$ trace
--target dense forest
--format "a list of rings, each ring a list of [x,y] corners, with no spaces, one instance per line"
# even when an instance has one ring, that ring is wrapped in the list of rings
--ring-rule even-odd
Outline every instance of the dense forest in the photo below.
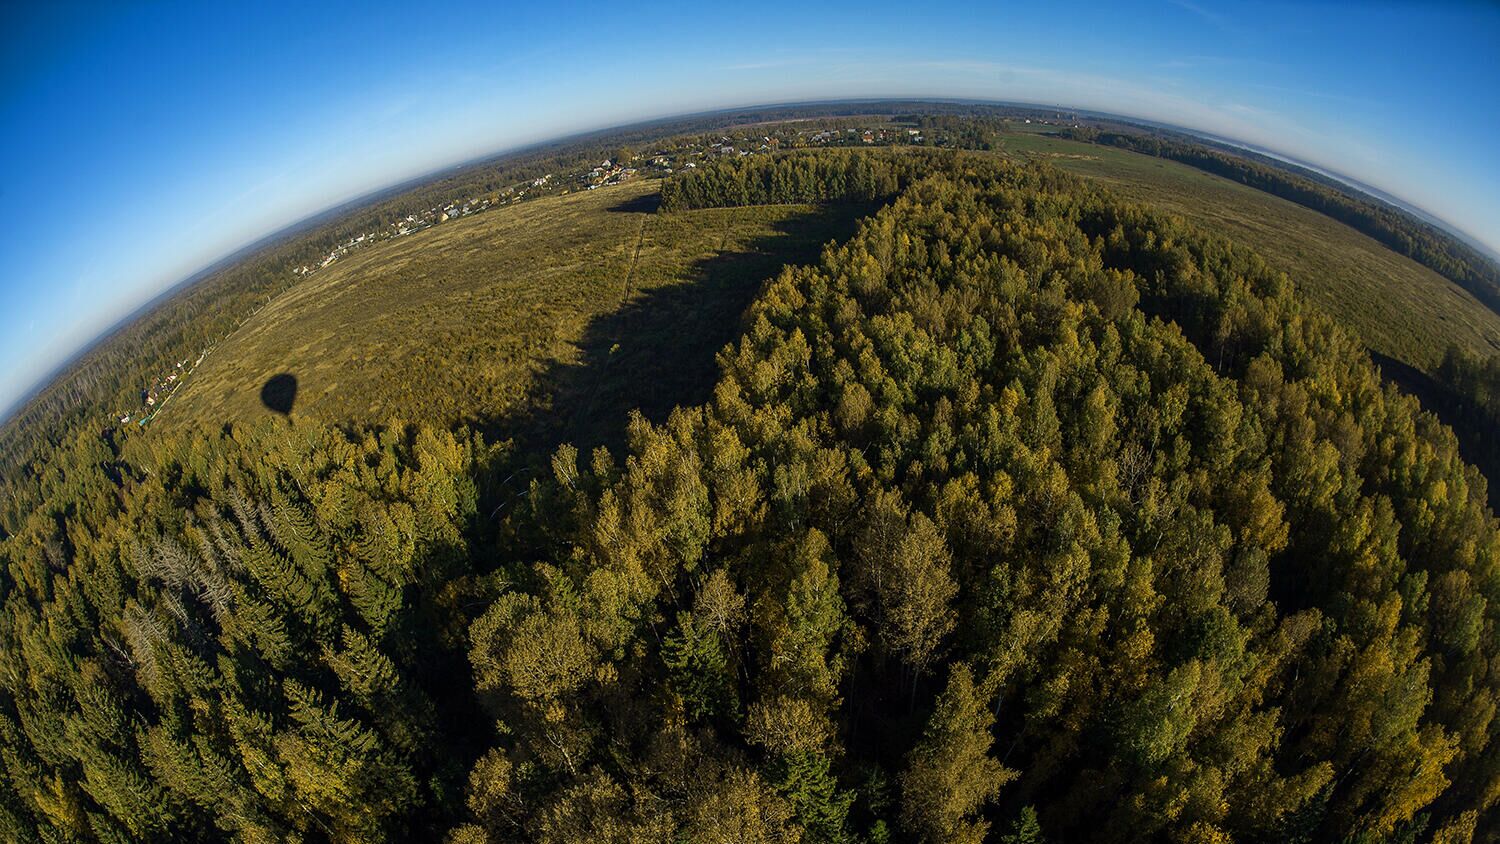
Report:
[[[1491,430],[1500,429],[1500,354],[1483,358],[1456,347],[1449,347],[1437,375],[1443,384],[1466,401],[1468,412],[1493,421]]]
[[[799,204],[834,201],[865,202],[889,199],[914,180],[937,169],[951,169],[957,160],[952,152],[908,151],[896,154],[861,151],[825,150],[793,153],[769,157],[731,158],[718,160],[710,166],[689,170],[661,184],[661,207],[665,212],[705,208],[773,204]]]
[[[1458,434],[1467,459],[1476,464],[1487,478],[1500,477],[1500,354],[1483,357],[1451,345],[1433,378],[1419,382],[1425,389],[1420,395]],[[1492,508],[1496,506],[1496,489],[1490,489]]]
[[[1486,480],[1460,459],[1452,432],[1382,380],[1362,349],[1253,254],[1051,169],[956,154],[873,157],[828,153],[721,161],[663,185],[666,209],[788,199],[893,197],[846,242],[768,281],[725,350],[711,400],[654,423],[635,418],[624,451],[532,453],[414,421],[357,429],[282,420],[191,437],[136,430],[58,439],[0,513],[0,828],[8,840],[368,841],[407,837],[465,842],[1466,841],[1494,834],[1499,786],[1500,526],[1485,505]],[[1494,366],[1456,360],[1444,369],[1455,384],[1485,379],[1492,413]]]
[[[1450,235],[1404,211],[1370,199],[1351,196],[1346,190],[1293,173],[1285,168],[1261,163],[1196,144],[1133,132],[1098,131],[1087,127],[1060,131],[1063,137],[1118,147],[1132,151],[1175,160],[1264,191],[1321,212],[1377,240],[1394,251],[1407,256],[1455,282],[1493,309],[1500,310],[1500,265]]]

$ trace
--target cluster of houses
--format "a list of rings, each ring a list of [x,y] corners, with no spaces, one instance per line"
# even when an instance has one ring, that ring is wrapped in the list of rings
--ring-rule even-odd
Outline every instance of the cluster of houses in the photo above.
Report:
[[[921,129],[900,129],[881,126],[872,128],[847,128],[842,134],[835,130],[818,133],[812,136],[813,143],[823,145],[833,145],[858,143],[869,145],[889,145],[903,142],[919,144],[924,142]]]
[[[775,152],[785,147],[914,144],[929,144],[921,129],[877,125],[863,128],[807,128],[777,127],[770,132],[740,131],[709,138],[685,139],[649,154],[651,158],[639,166],[654,175],[669,175],[677,170],[695,168],[704,159]],[[639,176],[642,171],[624,161],[606,159],[559,183],[551,173],[491,194],[454,201],[406,216],[384,228],[355,236],[333,248],[317,262],[292,269],[298,277],[304,277],[335,262],[351,252],[368,244],[416,233],[440,223],[525,199],[530,194],[542,193],[548,186],[561,187],[561,193],[570,192],[572,185],[591,190],[628,181]],[[932,141],[941,146],[947,141],[941,134]]]
[[[861,145],[922,144],[926,142],[922,130],[878,126],[867,128],[801,129],[781,127],[768,134],[752,132],[736,132],[714,136],[683,139],[671,146],[658,149],[641,157],[640,171],[620,161],[605,160],[578,175],[576,182],[590,190],[635,178],[642,172],[655,176],[669,175],[679,170],[696,168],[703,161],[726,157],[739,157],[776,152],[784,148]]]
[[[763,136],[754,151],[775,151],[784,145],[805,146],[842,146],[858,144],[877,145],[888,145],[902,142],[920,144],[925,142],[921,129],[904,129],[885,126],[874,127],[830,128],[814,130],[804,129],[798,130],[789,138],[784,139],[779,136]]]
[[[618,184],[634,178],[638,173],[636,168],[625,166],[625,162],[605,159],[602,163],[592,168],[585,173],[579,176],[579,180],[587,190],[593,190],[607,185]]]
[[[541,189],[554,182],[554,174],[546,174],[519,185],[504,188],[493,194],[456,200],[405,216],[383,228],[355,236],[336,246],[318,262],[293,268],[292,272],[299,277],[304,277],[335,262],[352,251],[366,245],[412,234],[450,220],[468,216],[490,208],[506,205],[525,198],[529,191]]]
[[[205,349],[190,366],[186,359],[177,362],[174,367],[156,378],[139,393],[141,405],[135,410],[121,414],[118,418],[119,424],[127,424],[134,420],[142,426],[148,423],[171,396],[204,359],[208,353]]]
[[[784,147],[913,144],[929,144],[921,129],[878,125],[866,128],[795,129],[783,126],[769,134],[743,132],[721,135],[714,139],[685,140],[651,154],[647,167],[655,175],[668,175],[679,169],[695,168],[701,159],[774,152]],[[317,262],[293,268],[300,278],[333,263],[357,248],[371,243],[412,234],[443,222],[524,199],[531,192],[539,192],[550,184],[558,184],[551,173],[487,196],[458,200],[407,216],[383,229],[358,235],[333,248]],[[607,159],[564,182],[590,190],[627,181],[637,177],[640,171],[624,162]],[[948,142],[947,136],[940,132],[930,142],[941,147]]]
[[[784,148],[805,147],[916,145],[948,146],[958,142],[947,131],[895,125],[882,122],[871,126],[814,126],[799,128],[790,124],[729,132],[713,136],[680,139],[670,146],[663,147],[642,157],[641,170],[655,176],[668,175],[678,170],[694,168],[704,161],[722,157],[738,157],[775,152]],[[624,167],[622,162],[605,160],[578,176],[578,182],[591,189],[626,180],[638,174],[634,169]],[[1053,122],[1037,117],[1037,122]]]
[[[318,269],[324,268],[362,246],[415,233],[446,221],[470,215],[497,205],[502,205],[525,196],[527,191],[512,187],[490,196],[468,198],[433,207],[419,213],[409,214],[381,229],[357,235],[334,247],[317,262],[293,268],[292,272],[299,277],[307,276]],[[528,182],[531,187],[540,187],[552,179],[550,174]]]

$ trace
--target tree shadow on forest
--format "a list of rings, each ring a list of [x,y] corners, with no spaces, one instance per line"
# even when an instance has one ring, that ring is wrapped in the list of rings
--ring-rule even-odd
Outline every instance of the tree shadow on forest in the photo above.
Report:
[[[662,423],[675,407],[706,403],[718,378],[716,352],[741,335],[743,314],[766,281],[776,275],[784,265],[814,263],[826,242],[847,240],[854,233],[857,221],[879,207],[865,203],[821,206],[777,221],[770,234],[754,239],[744,250],[720,251],[693,264],[685,281],[636,293],[620,307],[592,319],[577,344],[581,353],[578,362],[553,362],[534,378],[529,395],[518,412],[494,417],[473,417],[466,422],[492,441],[514,438],[518,463],[547,458],[561,443],[573,443],[583,455],[602,444],[618,454],[624,445],[630,411],[637,409],[649,420]],[[655,209],[660,197],[652,195],[610,210]]]
[[[1476,419],[1462,412],[1461,399],[1442,383],[1407,363],[1372,350],[1368,353],[1382,375],[1404,392],[1417,398],[1423,408],[1431,412],[1442,422],[1454,431],[1461,457],[1467,462],[1477,467],[1487,482],[1488,503],[1492,511],[1500,512],[1500,463],[1492,446],[1487,447],[1496,433],[1487,429],[1487,424],[1482,418]]]
[[[675,407],[706,403],[718,379],[717,352],[742,334],[745,311],[766,283],[788,264],[813,264],[826,243],[851,238],[860,219],[878,210],[878,204],[841,204],[815,207],[778,220],[768,233],[734,250],[721,249],[693,263],[681,281],[636,292],[619,306],[592,319],[576,343],[579,353],[575,362],[554,361],[533,377],[526,399],[509,413],[471,417],[464,422],[491,443],[513,440],[513,447],[474,467],[480,498],[477,513],[464,532],[475,572],[494,572],[507,561],[532,558],[532,550],[517,551],[517,544],[535,541],[524,526],[518,535],[505,534],[504,518],[526,497],[529,479],[545,472],[548,459],[562,443],[573,443],[584,456],[602,444],[621,457],[630,413],[637,408],[651,422],[663,422]],[[493,743],[481,695],[457,693],[438,696],[441,723],[471,725],[454,731],[453,782],[460,783],[481,749]],[[469,677],[462,650],[431,666],[434,687],[440,688],[444,677]],[[659,199],[653,196],[620,204],[612,211],[654,215]],[[471,621],[489,601],[480,593],[480,599],[459,609]]]

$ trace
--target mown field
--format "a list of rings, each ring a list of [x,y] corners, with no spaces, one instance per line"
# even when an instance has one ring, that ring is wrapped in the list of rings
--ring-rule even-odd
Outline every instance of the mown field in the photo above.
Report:
[[[466,422],[496,434],[597,441],[622,428],[624,413],[636,406],[657,417],[678,403],[701,400],[694,390],[712,383],[714,352],[736,334],[741,312],[762,282],[786,263],[811,261],[828,239],[847,236],[864,209],[785,206],[707,210],[668,215],[654,213],[655,183],[640,182],[530,202],[447,223],[361,251],[319,271],[260,310],[210,354],[152,425],[207,428],[267,417],[260,388],[275,375],[289,373],[298,382],[292,416],[330,421],[382,422],[388,419],[422,419],[444,424]]]
[[[1431,373],[1450,341],[1485,355],[1500,351],[1500,317],[1449,280],[1327,216],[1247,186],[1174,162],[1117,149],[1055,138],[1035,132],[1018,132],[1002,136],[1006,153],[1016,158],[1048,160],[1060,168],[1105,183],[1126,198],[1159,207],[1251,248],[1292,277],[1304,294],[1363,340],[1373,350]]]

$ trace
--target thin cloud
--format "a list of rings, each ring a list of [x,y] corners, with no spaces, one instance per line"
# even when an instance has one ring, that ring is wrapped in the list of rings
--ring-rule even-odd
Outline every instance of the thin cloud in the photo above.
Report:
[[[1335,147],[1332,140],[1280,112],[1236,100],[1225,100],[1183,85],[1165,86],[1101,75],[997,62],[966,60],[910,61],[888,66],[899,74],[904,84],[949,92],[953,95],[1051,105],[1058,104],[1161,121],[1286,152],[1304,160],[1316,160],[1313,150]]]
[[[1184,55],[1156,63],[1155,67],[1169,69],[1190,69],[1206,67],[1223,68],[1253,65],[1267,67],[1275,67],[1274,63],[1237,57],[1231,57],[1219,55]]]
[[[1299,96],[1371,107],[1378,107],[1381,103],[1370,99],[1337,94],[1321,91],[1283,86],[1265,83],[1246,83],[1248,87],[1281,93],[1293,94]]]
[[[1221,106],[1224,110],[1234,113],[1246,115],[1257,118],[1274,117],[1278,116],[1273,112],[1257,107],[1241,103],[1227,103]]]
[[[1214,26],[1227,32],[1235,30],[1229,20],[1222,15],[1204,8],[1190,0],[1168,0],[1171,4],[1191,13]]]
[[[978,60],[935,60],[902,63],[904,67],[919,70],[931,70],[948,72],[1009,74],[1033,76],[1042,76],[1057,73],[1049,69]]]
[[[740,63],[723,66],[722,70],[729,71],[766,70],[786,67],[806,65],[812,63],[812,60],[804,57]]]

